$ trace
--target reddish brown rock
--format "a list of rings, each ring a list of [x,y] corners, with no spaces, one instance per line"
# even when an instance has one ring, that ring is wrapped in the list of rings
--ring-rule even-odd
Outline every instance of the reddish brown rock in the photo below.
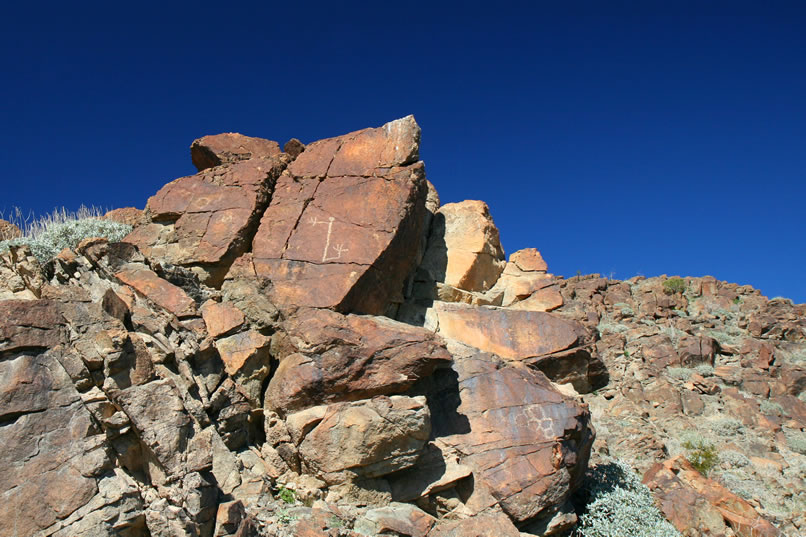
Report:
[[[376,129],[370,129],[310,144],[277,182],[271,203],[263,216],[253,243],[253,261],[256,274],[273,282],[269,294],[273,302],[285,308],[303,306],[332,308],[340,311],[382,314],[391,303],[402,301],[402,282],[414,264],[423,220],[427,188],[422,163],[416,163],[419,128],[410,115]]]
[[[98,429],[67,374],[53,355],[42,354],[37,356],[24,355],[0,361],[0,443],[3,447],[3,454],[0,458],[0,494],[4,500],[0,504],[0,536],[34,535],[86,505],[97,492],[97,477],[112,465],[104,448],[105,436]],[[28,330],[35,333],[18,339],[29,341],[41,340],[38,328],[14,326],[15,331]],[[0,315],[0,333],[8,333],[6,316]]]
[[[180,288],[159,277],[152,271],[140,265],[130,265],[115,273],[115,277],[123,283],[129,285],[142,295],[161,307],[179,317],[196,315],[196,306],[194,301]]]
[[[203,318],[209,335],[215,339],[243,325],[245,318],[242,312],[237,308],[228,303],[224,303],[209,301],[201,306],[201,313]]]
[[[387,534],[398,535],[403,535],[411,537],[426,537],[436,522],[435,518],[411,504],[399,503],[383,507],[369,510],[364,516],[356,521],[358,533],[365,535],[383,535]]]
[[[510,262],[514,263],[519,269],[526,272],[534,271],[547,272],[547,265],[539,251],[534,248],[527,248],[515,252],[510,257]]]
[[[224,364],[225,371],[231,376],[243,387],[245,394],[255,407],[260,406],[262,385],[264,380],[270,373],[269,338],[254,330],[249,330],[216,341],[215,345]]]
[[[110,210],[103,215],[102,219],[108,220],[135,227],[141,224],[145,219],[144,212],[140,209],[133,207],[128,207],[124,208],[121,208]]]
[[[48,300],[7,300],[0,302],[0,354],[34,350],[41,351],[55,346],[60,342],[62,335],[61,328],[65,323],[56,303]]]
[[[486,291],[496,283],[506,264],[503,248],[500,243],[499,234],[490,214],[488,206],[482,201],[468,200],[460,203],[450,203],[441,207],[435,216],[421,268],[430,274],[431,279],[466,291]]]
[[[203,171],[195,175],[177,179],[166,185],[149,199],[146,209],[146,221],[126,237],[125,241],[134,245],[149,258],[159,259],[163,263],[189,267],[204,281],[213,285],[219,284],[233,260],[247,250],[258,219],[267,205],[274,182],[286,165],[280,157],[242,161]]]
[[[277,142],[269,140],[247,136],[237,133],[225,133],[205,136],[194,141],[190,147],[192,162],[199,171],[224,164],[256,158],[276,157],[282,152]]]
[[[454,362],[455,380],[446,372],[440,373],[435,382],[443,387],[430,395],[432,407],[444,409],[442,413],[433,413],[434,436],[446,444],[454,447],[465,455],[461,462],[474,470],[476,487],[486,487],[508,515],[517,521],[525,521],[540,516],[565,501],[581,482],[588,460],[594,436],[587,407],[560,393],[543,374],[517,364],[507,365],[494,356],[479,354],[472,357],[458,359]],[[456,409],[456,398],[449,386],[458,381],[459,405]],[[455,407],[455,412],[446,411]]]
[[[722,486],[699,473],[682,455],[661,463],[655,464],[645,475],[643,481],[654,494],[664,515],[682,533],[693,530],[707,535],[723,533],[726,524],[740,537],[776,537],[780,535],[780,531],[759,515],[751,505]]]
[[[272,353],[281,361],[266,391],[266,407],[284,413],[329,402],[354,400],[403,392],[412,386],[417,379],[430,375],[436,367],[450,362],[450,356],[440,340],[427,330],[387,319],[352,315],[345,316],[328,310],[300,310],[297,316],[284,323],[282,329],[283,337],[276,336]]]
[[[0,219],[0,241],[5,240],[13,239],[22,236],[22,232],[19,227],[12,223],[6,220]]]

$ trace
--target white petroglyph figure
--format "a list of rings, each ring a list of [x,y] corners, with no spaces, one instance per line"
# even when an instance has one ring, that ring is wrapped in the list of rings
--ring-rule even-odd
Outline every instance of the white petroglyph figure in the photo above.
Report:
[[[315,226],[318,224],[327,224],[327,233],[325,246],[323,251],[322,262],[333,261],[341,258],[341,254],[350,251],[344,247],[343,244],[337,244],[333,249],[336,253],[336,257],[328,257],[328,253],[330,249],[330,245],[333,223],[335,220],[334,216],[329,217],[327,222],[323,221],[319,221],[317,217],[314,216],[309,219],[310,225]]]

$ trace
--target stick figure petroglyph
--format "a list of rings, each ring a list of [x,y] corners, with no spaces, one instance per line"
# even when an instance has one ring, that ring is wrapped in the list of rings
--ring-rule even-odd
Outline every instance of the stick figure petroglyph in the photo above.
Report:
[[[330,244],[333,224],[335,218],[331,216],[327,221],[319,221],[317,217],[315,215],[309,219],[309,223],[313,226],[320,224],[327,224],[327,236],[322,258],[322,262],[337,260],[341,258],[341,254],[350,251],[342,246],[344,244],[338,244],[332,249],[338,254],[334,257],[328,257],[328,252],[330,248]]]

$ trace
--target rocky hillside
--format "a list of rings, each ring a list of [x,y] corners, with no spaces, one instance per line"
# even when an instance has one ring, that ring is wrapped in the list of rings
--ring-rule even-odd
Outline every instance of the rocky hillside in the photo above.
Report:
[[[118,210],[107,216],[135,227],[121,243],[91,237],[41,265],[24,245],[0,254],[0,490],[0,536],[389,536],[440,537],[567,535],[575,529],[589,499],[588,463],[621,458],[641,472],[663,514],[685,535],[796,535],[805,529],[806,310],[781,299],[769,301],[751,289],[704,278],[612,281],[596,277],[553,277],[537,249],[520,250],[506,258],[489,210],[482,201],[441,204],[419,158],[419,128],[411,116],[381,126],[307,144],[294,140],[285,144],[234,134],[209,135],[192,143],[191,157],[199,173],[170,182],[149,199],[144,211]]]

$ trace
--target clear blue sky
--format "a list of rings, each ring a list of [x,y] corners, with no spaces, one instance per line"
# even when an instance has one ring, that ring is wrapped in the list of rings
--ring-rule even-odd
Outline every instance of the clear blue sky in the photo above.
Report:
[[[21,8],[19,1],[4,7],[0,28],[1,210],[16,206],[42,213],[61,205],[138,206],[170,179],[193,173],[188,146],[201,135],[234,131],[284,142],[292,136],[308,142],[414,114],[423,129],[421,154],[444,203],[477,198],[489,203],[507,253],[532,245],[542,251],[552,272],[568,276],[595,271],[625,279],[637,274],[704,275],[758,287],[769,297],[781,295],[806,303],[806,2],[635,1],[458,3],[441,8],[424,2],[332,2],[180,3],[60,2]]]

